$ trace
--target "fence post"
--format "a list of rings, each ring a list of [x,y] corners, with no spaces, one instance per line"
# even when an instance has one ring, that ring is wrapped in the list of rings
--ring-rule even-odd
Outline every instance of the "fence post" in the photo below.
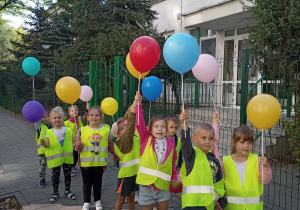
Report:
[[[166,91],[167,87],[167,82],[166,78],[167,78],[165,75],[164,84],[164,117],[168,116],[167,115],[166,111],[167,113],[167,89]],[[170,85],[172,85],[171,83]],[[176,101],[176,99],[174,100]],[[176,102],[174,103],[176,104]],[[176,105],[174,106],[176,107]]]
[[[248,89],[249,71],[249,49],[242,49],[242,72],[241,91],[241,98],[240,117],[240,125],[246,125],[247,123],[247,116],[246,111],[248,100]]]
[[[90,103],[90,107],[93,106],[97,105],[98,93],[98,76],[97,65],[97,61],[93,60],[95,61],[89,61],[89,85],[93,91],[93,96],[89,103]]]
[[[53,77],[54,83],[54,89],[55,89],[57,77],[57,68],[58,67],[54,66],[54,73]],[[54,95],[53,104],[54,102],[53,107],[56,107],[56,102],[57,104],[56,97],[56,93],[54,90]]]
[[[135,80],[135,76],[134,78],[131,74],[130,77],[130,81],[128,82],[130,82],[129,97],[129,104],[132,104],[134,100],[136,89],[135,84],[136,84]]]
[[[195,78],[195,108],[199,108],[199,83],[198,79]],[[200,29],[201,28],[197,27],[197,41],[200,48]],[[201,50],[200,53],[201,55]]]
[[[121,74],[121,70],[124,66],[124,57],[122,56],[117,56],[119,57],[115,57],[114,68],[114,91],[114,97],[115,99],[118,103],[118,110],[116,114],[114,115],[114,119],[116,120],[121,116],[123,116],[123,77]]]

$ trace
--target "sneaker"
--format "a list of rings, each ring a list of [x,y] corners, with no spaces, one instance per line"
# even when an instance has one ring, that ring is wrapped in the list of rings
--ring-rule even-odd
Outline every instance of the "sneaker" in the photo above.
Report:
[[[75,176],[75,172],[71,171],[71,177],[74,177]]]
[[[70,191],[66,191],[65,194],[65,196],[69,198],[69,199],[76,200],[76,198],[75,194],[74,194]]]
[[[50,202],[56,202],[58,200],[59,194],[60,193],[53,193],[49,199]]]
[[[78,171],[78,169],[74,166],[73,168],[72,166],[71,172],[77,173]]]
[[[138,197],[138,192],[136,190],[135,195],[134,202],[137,203],[138,203],[138,201],[139,195]]]
[[[84,203],[83,208],[82,206],[82,210],[89,210],[90,208],[90,203]]]
[[[46,183],[45,179],[41,179],[40,182],[39,187],[41,188],[45,188],[46,184]]]
[[[96,210],[103,210],[103,207],[100,200],[99,200],[95,202]]]

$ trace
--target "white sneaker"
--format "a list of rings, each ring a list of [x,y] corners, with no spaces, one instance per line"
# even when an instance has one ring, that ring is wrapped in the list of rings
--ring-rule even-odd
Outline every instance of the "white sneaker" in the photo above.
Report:
[[[84,203],[82,210],[89,210],[90,208],[90,203]]]
[[[103,210],[103,207],[100,200],[96,201],[95,204],[96,210]]]
[[[75,166],[74,167],[73,166],[71,170],[73,173],[77,173],[78,171],[78,170]]]
[[[134,201],[136,203],[138,203],[138,197],[139,199],[138,192],[135,192],[135,196]]]

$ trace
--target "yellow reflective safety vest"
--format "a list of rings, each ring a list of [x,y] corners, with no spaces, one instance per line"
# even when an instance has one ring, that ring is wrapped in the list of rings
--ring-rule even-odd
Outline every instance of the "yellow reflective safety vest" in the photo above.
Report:
[[[45,154],[47,162],[48,168],[53,168],[62,165],[63,163],[70,164],[74,164],[73,149],[72,133],[70,129],[66,127],[66,134],[63,147],[61,145],[57,139],[52,129],[48,129],[47,132],[50,144],[50,148],[45,148]]]
[[[84,167],[107,166],[108,148],[108,137],[110,129],[109,130],[106,126],[102,127],[98,130],[93,130],[88,127],[89,126],[85,126],[81,128],[81,140],[83,143],[83,149],[81,153],[80,154],[81,166]]]
[[[40,144],[40,139],[42,139],[46,140],[46,136],[48,128],[47,126],[42,123],[41,122],[41,126],[40,135],[38,139],[38,133],[36,132],[35,140],[36,140],[38,148],[38,155],[43,155],[45,154],[45,150],[44,146]]]
[[[181,138],[178,137],[177,140],[176,150],[177,154],[176,167],[178,165],[179,159],[179,155],[181,147]]]
[[[244,187],[243,187],[238,173],[231,155],[223,158],[225,173],[226,177],[225,182],[225,186],[228,203],[225,209],[230,210],[241,210],[239,209],[248,210],[263,210],[263,191],[262,184],[259,180],[258,157],[258,155],[250,153],[248,157],[245,175],[244,182]]]
[[[120,159],[119,164],[120,170],[118,174],[118,178],[130,177],[135,175],[137,174],[140,162],[140,151],[141,147],[140,143],[140,139],[135,136],[133,138],[133,147],[130,153],[126,154],[121,153],[117,145],[115,143],[114,146],[114,150],[116,154]]]
[[[211,168],[209,162],[205,153],[197,147],[193,147],[195,151],[195,160],[193,169],[190,174],[186,177],[186,167],[184,161],[180,171],[183,186],[182,195],[182,209],[186,207],[190,207],[205,206],[209,210],[214,210],[214,190],[212,174]]]
[[[136,182],[138,184],[145,185],[149,185],[153,184],[158,188],[162,190],[168,191],[170,190],[170,186],[172,171],[172,162],[174,149],[172,147],[172,149],[169,155],[164,163],[160,166],[158,166],[157,159],[155,152],[152,147],[151,142],[151,140],[152,136],[150,136],[143,154],[141,158],[140,166],[139,167]]]
[[[77,130],[81,128],[82,126],[83,128],[83,122],[82,124],[81,118],[82,117],[78,116],[78,120],[79,128],[78,126],[76,131],[76,123],[72,123],[72,122],[68,120],[66,121],[64,121],[64,125],[68,128],[70,128],[72,132],[72,135],[75,136],[77,135]]]

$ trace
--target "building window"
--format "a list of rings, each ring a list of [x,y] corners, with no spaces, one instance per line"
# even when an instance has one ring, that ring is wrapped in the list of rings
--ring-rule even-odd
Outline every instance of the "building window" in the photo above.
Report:
[[[216,49],[216,39],[209,39],[205,40],[202,40],[201,43],[201,54],[209,54],[215,57]]]
[[[216,31],[214,30],[210,30],[210,36],[215,36],[216,35]]]
[[[231,29],[233,30],[226,30],[225,33],[225,37],[234,36],[235,30],[236,29]]]
[[[244,27],[242,28],[238,28],[237,31],[237,35],[247,34],[248,32],[248,27]]]

